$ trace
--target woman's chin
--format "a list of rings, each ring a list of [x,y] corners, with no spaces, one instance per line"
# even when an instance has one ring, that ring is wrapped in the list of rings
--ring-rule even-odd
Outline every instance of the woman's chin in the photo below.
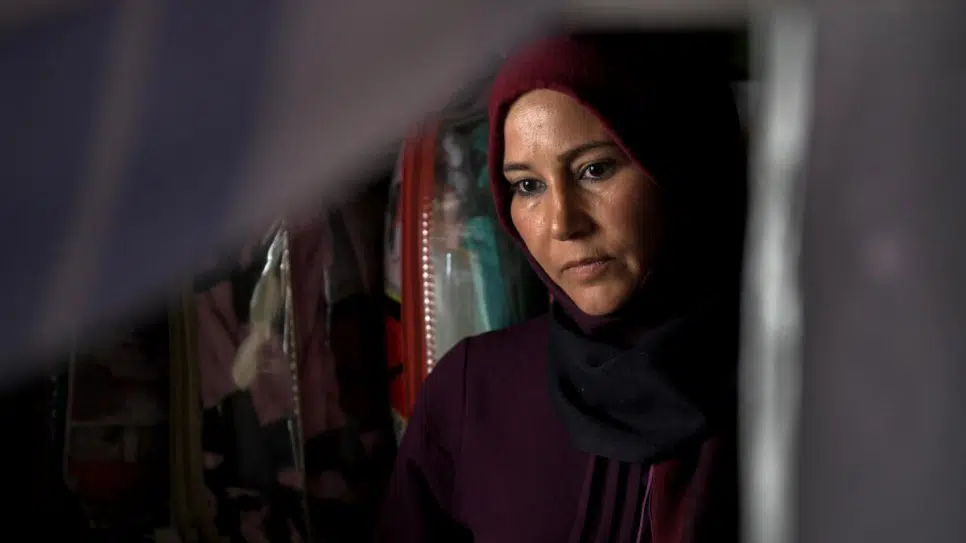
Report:
[[[627,296],[622,293],[602,292],[598,289],[589,289],[578,297],[570,296],[577,307],[584,313],[592,317],[603,317],[612,314],[622,307],[627,300]]]

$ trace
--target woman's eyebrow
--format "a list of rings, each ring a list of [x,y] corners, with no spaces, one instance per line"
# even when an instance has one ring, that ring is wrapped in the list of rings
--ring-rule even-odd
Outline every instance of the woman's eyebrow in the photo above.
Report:
[[[583,143],[563,152],[558,155],[558,161],[562,163],[570,163],[577,157],[582,154],[595,149],[607,147],[617,147],[614,142],[606,140],[600,140]],[[506,163],[503,167],[503,172],[508,173],[518,171],[529,171],[533,169],[526,163]]]
[[[574,160],[577,157],[589,151],[600,148],[611,147],[616,147],[616,145],[613,141],[605,140],[601,140],[597,141],[593,141],[578,145],[558,155],[558,161],[561,163],[568,164]]]
[[[517,171],[527,171],[531,170],[530,166],[524,163],[508,163],[503,165],[503,172],[506,173]]]

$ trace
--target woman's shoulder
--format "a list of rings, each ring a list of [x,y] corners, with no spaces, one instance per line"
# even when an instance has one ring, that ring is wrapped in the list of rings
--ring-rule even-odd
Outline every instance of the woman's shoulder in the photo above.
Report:
[[[472,359],[474,364],[479,363],[489,367],[508,363],[515,365],[523,361],[544,360],[547,346],[549,326],[548,315],[542,315],[521,323],[468,338],[467,342],[467,357]]]
[[[422,392],[427,410],[438,416],[448,417],[464,411],[468,404],[484,399],[497,390],[517,385],[526,387],[533,377],[541,375],[545,364],[548,336],[548,318],[544,315],[539,317],[505,328],[466,338],[453,347],[435,366],[423,385]],[[442,425],[447,426],[447,421],[439,421]]]
[[[520,365],[544,361],[548,338],[548,322],[546,314],[527,321],[504,328],[469,337],[463,340],[455,346],[439,361],[427,380],[426,386],[432,386],[434,381],[449,381],[453,379],[465,380],[467,373],[489,372],[507,366],[511,366],[519,369]]]

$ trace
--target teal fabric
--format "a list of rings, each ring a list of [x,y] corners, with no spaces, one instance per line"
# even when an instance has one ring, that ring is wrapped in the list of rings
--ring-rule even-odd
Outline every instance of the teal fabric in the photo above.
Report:
[[[501,252],[498,246],[497,237],[499,226],[494,218],[486,216],[478,216],[465,221],[462,237],[462,245],[473,254],[475,283],[477,292],[477,306],[481,312],[481,320],[488,330],[502,328],[514,323],[516,316],[512,314],[501,258]]]

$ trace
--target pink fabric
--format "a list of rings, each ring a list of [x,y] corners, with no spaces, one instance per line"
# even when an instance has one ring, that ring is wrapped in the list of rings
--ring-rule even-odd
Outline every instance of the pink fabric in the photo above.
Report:
[[[331,245],[325,220],[294,221],[290,229],[290,255],[297,355],[299,364],[299,383],[303,436],[308,439],[326,430],[344,425],[345,417],[340,407],[335,365],[327,343],[325,276],[331,253]],[[232,378],[232,368],[238,347],[248,334],[248,324],[239,322],[232,305],[232,285],[226,281],[196,296],[199,358],[203,407],[210,408],[238,389]],[[259,369],[250,391],[255,409],[262,424],[270,424],[294,413],[293,388],[289,365],[282,349],[281,338],[276,337],[261,350]],[[245,255],[250,261],[250,248],[246,248]]]
[[[242,339],[240,325],[234,313],[232,305],[232,291],[230,283],[222,282],[205,292],[195,295],[197,319],[197,342],[202,404],[205,409],[212,407],[236,390],[231,373],[235,352]]]
[[[233,311],[231,285],[224,281],[209,290],[196,296],[196,303],[198,334],[198,351],[200,368],[202,404],[205,409],[215,406],[219,401],[238,390],[232,378],[232,368],[238,347],[248,334],[249,326],[239,322]],[[292,395],[292,385],[288,366],[278,337],[274,339],[262,349],[259,369],[251,389],[252,398],[255,410],[262,424],[270,424],[288,416],[295,410]]]
[[[293,221],[290,231],[290,260],[292,268],[291,277],[299,361],[300,396],[302,409],[303,438],[307,440],[327,430],[343,426],[345,422],[345,415],[339,404],[339,392],[334,358],[328,345],[327,306],[325,287],[326,270],[331,258],[331,237],[325,220]]]
[[[274,335],[269,342],[260,349],[259,356],[259,370],[250,390],[255,411],[261,424],[266,425],[290,416],[294,413],[293,384],[288,360],[284,353],[280,337]],[[246,335],[250,326],[245,325],[242,329]]]
[[[195,304],[197,324],[197,349],[201,383],[201,396],[204,409],[214,406],[237,389],[234,383],[231,372],[236,350],[247,334],[247,327],[240,323],[234,312],[232,300],[232,285],[226,280],[195,296]],[[244,267],[252,262],[254,249],[268,240],[263,239],[260,244],[251,244],[243,248],[239,254],[239,264]]]

